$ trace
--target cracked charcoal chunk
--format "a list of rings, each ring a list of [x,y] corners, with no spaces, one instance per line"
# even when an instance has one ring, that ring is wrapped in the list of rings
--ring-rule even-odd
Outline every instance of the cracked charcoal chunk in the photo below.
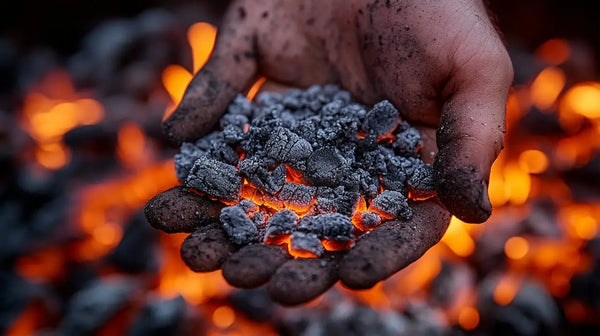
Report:
[[[206,151],[200,149],[191,143],[184,142],[182,145],[178,154],[176,154],[174,159],[176,175],[179,181],[182,182],[186,179],[196,160],[201,157],[206,155]]]
[[[272,134],[265,146],[266,154],[273,159],[277,160],[279,162],[294,164],[307,158],[312,154],[312,148],[309,142],[301,138],[296,134],[285,128],[277,128]]]
[[[278,193],[285,183],[286,175],[286,169],[284,165],[280,165],[272,171],[269,171],[268,168],[273,162],[269,160],[265,160],[257,156],[244,159],[239,164],[240,174],[248,179],[248,181],[252,183],[257,187],[272,195]]]
[[[238,164],[239,157],[239,153],[234,149],[225,143],[222,135],[216,139],[210,142],[210,148],[207,155],[209,157],[231,165],[235,165]]]
[[[360,215],[360,222],[363,229],[368,230],[374,228],[381,223],[381,218],[378,214],[371,212],[366,211],[368,212],[362,212]]]
[[[189,187],[193,188],[209,196],[225,200],[237,200],[241,194],[242,180],[237,171],[234,167],[225,163],[204,157],[201,157],[195,162],[185,183]]]
[[[397,126],[399,122],[399,112],[388,100],[384,100],[372,106],[374,107],[366,114],[361,129],[365,134],[372,133],[377,137],[383,136],[393,131]]]
[[[223,132],[223,138],[225,143],[229,145],[236,145],[242,141],[244,137],[244,133],[243,129],[233,125],[228,125],[224,127]]]
[[[313,254],[318,257],[322,256],[324,252],[324,249],[321,242],[316,234],[312,233],[306,233],[298,231],[292,233],[290,237],[290,247],[292,251],[299,252],[308,252]]]
[[[239,245],[244,245],[256,241],[258,237],[258,230],[254,222],[247,216],[242,207],[234,206],[222,208],[220,218],[224,230],[232,242]]]
[[[337,213],[331,213],[319,215],[302,217],[298,226],[297,231],[308,233],[314,233],[320,238],[337,241],[350,241],[354,239],[353,233],[354,231],[354,227],[350,218],[350,217]]]
[[[431,197],[435,194],[435,188],[433,174],[433,167],[425,164],[422,164],[416,169],[411,177],[408,181],[408,189],[412,198],[415,199],[425,199]]]
[[[239,114],[243,115],[247,117],[251,117],[254,109],[252,104],[244,95],[238,94],[235,98],[229,105],[227,110],[228,114],[233,114],[231,115]]]
[[[274,214],[267,222],[267,227],[266,236],[268,237],[286,234],[290,234],[296,226],[299,218],[296,213],[288,209],[284,209]]]
[[[315,187],[300,184],[290,183],[285,183],[278,196],[279,199],[284,203],[286,207],[299,211],[303,211],[308,209],[315,199],[316,191]]]
[[[397,139],[393,142],[392,146],[396,151],[400,155],[412,156],[416,155],[420,147],[421,143],[420,134],[418,130],[414,128],[409,128],[397,134]]]
[[[224,114],[220,120],[220,125],[223,129],[227,126],[234,126],[238,128],[243,129],[245,125],[249,123],[248,117],[242,114],[232,114],[226,113],[228,114]]]
[[[336,212],[347,216],[351,216],[355,211],[357,207],[358,202],[361,196],[361,194],[357,192],[349,191],[343,191],[342,193],[338,193],[338,195],[335,199],[336,208]]]
[[[371,211],[375,210],[378,214],[386,219],[399,218],[406,220],[410,219],[412,216],[412,209],[408,204],[406,196],[399,192],[393,191],[385,190],[376,197],[372,202],[370,207]]]
[[[236,206],[242,208],[245,213],[248,214],[259,211],[259,208],[253,201],[249,200],[243,200],[236,204]]]
[[[337,186],[341,183],[341,181],[350,168],[345,159],[335,147],[326,147],[317,150],[307,159],[306,167],[305,178],[314,185]]]

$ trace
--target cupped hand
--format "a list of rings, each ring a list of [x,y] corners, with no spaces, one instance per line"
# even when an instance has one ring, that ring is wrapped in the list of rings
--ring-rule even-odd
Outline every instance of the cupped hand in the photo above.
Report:
[[[236,252],[210,226],[201,226],[184,244],[208,244],[223,246],[213,268],[223,267],[225,279],[237,287],[254,287],[269,281],[269,291],[275,300],[289,304],[304,302],[322,293],[338,279],[351,288],[367,288],[388,277],[417,259],[440,239],[447,227],[451,213],[466,222],[481,223],[492,214],[487,189],[490,168],[503,146],[505,103],[513,75],[511,62],[481,0],[424,1],[420,0],[334,0],[330,1],[239,0],[232,3],[218,34],[215,48],[208,62],[192,80],[178,108],[163,124],[165,134],[176,143],[195,139],[212,129],[235,95],[248,89],[259,76],[267,77],[266,90],[280,86],[305,87],[315,84],[334,83],[351,92],[353,99],[369,105],[386,98],[397,107],[403,119],[420,129],[423,142],[421,153],[424,161],[433,164],[437,198],[412,204],[415,216],[409,222],[390,221],[361,237],[346,255],[332,254],[323,261],[291,258],[280,248],[260,245],[245,247]],[[158,226],[170,227],[174,220],[162,218]],[[151,211],[163,213],[155,201]],[[265,260],[271,260],[272,267],[264,267]]]

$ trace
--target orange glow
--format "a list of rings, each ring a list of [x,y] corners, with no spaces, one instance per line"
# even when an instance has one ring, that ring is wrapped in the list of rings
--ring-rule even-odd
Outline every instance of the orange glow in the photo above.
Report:
[[[322,243],[323,247],[328,251],[344,251],[349,250],[352,245],[353,242],[341,242],[330,240],[323,240]]]
[[[30,304],[15,320],[8,328],[5,332],[5,336],[18,336],[35,335],[39,331],[40,323],[43,317],[44,312],[38,306],[34,304]]]
[[[527,173],[520,169],[518,165],[514,164],[509,164],[504,168],[505,184],[505,192],[509,195],[509,199],[512,204],[516,205],[520,205],[525,203],[528,199],[531,186],[531,178]]]
[[[230,327],[235,321],[235,313],[231,307],[227,306],[221,306],[216,308],[212,316],[212,321],[214,325],[220,328],[224,329]]]
[[[179,65],[169,65],[163,70],[162,77],[162,82],[172,101],[176,106],[182,99],[186,89],[193,77],[191,73],[183,67]]]
[[[217,29],[209,23],[199,22],[190,26],[187,33],[188,42],[192,50],[193,62],[193,74],[197,73],[205,64],[208,60],[214,46],[216,37]]]
[[[31,281],[38,281],[42,282],[58,280],[64,273],[65,260],[61,251],[57,249],[49,249],[51,250],[46,250],[24,256],[18,259],[16,264],[16,268],[19,275],[26,278]]]
[[[548,168],[549,162],[547,156],[542,152],[538,150],[526,150],[520,154],[519,159],[519,167],[524,171],[532,174],[536,174],[543,173]]]
[[[462,329],[467,330],[473,330],[478,326],[480,318],[478,312],[475,308],[466,306],[462,308],[459,314],[458,318],[458,322]]]
[[[511,259],[516,260],[521,259],[526,256],[529,250],[529,245],[526,239],[522,237],[516,236],[517,237],[512,237],[507,240],[504,246],[504,250],[507,257]]]
[[[569,58],[570,54],[570,48],[566,40],[562,39],[550,39],[539,46],[535,52],[536,56],[546,62],[552,65],[558,65],[565,62]]]
[[[504,275],[498,282],[494,291],[493,295],[494,301],[498,304],[503,306],[510,304],[518,292],[520,285],[520,281],[514,277],[509,275]]]
[[[289,254],[293,256],[295,258],[318,258],[318,256],[311,252],[302,250],[297,250],[292,248],[292,244],[290,242],[290,236],[286,237],[284,241],[287,245],[287,247]]]
[[[249,90],[247,94],[247,99],[251,101],[252,101],[262,86],[266,81],[266,77],[262,77],[258,79]]]
[[[579,323],[585,320],[587,315],[587,310],[585,306],[580,302],[576,301],[572,301],[565,304],[565,313],[568,320],[573,323]]]
[[[598,222],[597,218],[600,218],[600,214],[594,212],[591,207],[583,205],[570,205],[572,206],[562,208],[560,214],[561,219],[565,223],[568,233],[572,236],[580,239],[589,240],[595,238],[598,232]]]
[[[457,255],[457,256],[464,257],[470,256],[474,251],[475,247],[475,242],[469,234],[466,227],[470,224],[466,223],[453,216],[452,217],[449,226],[441,241]]]
[[[531,86],[531,99],[533,104],[540,109],[545,110],[551,108],[564,87],[566,80],[564,72],[560,69],[551,67],[543,70],[534,81]]]
[[[410,295],[425,290],[434,278],[438,275],[441,270],[442,264],[438,251],[435,249],[431,249],[423,255],[416,263],[411,264],[397,274],[400,276],[395,284],[397,291],[406,295]]]
[[[92,235],[96,241],[98,241],[100,244],[112,247],[116,246],[120,240],[122,236],[122,231],[121,227],[113,223],[106,223],[93,229]]]
[[[148,157],[147,157],[145,148],[146,144],[146,138],[142,129],[136,124],[132,122],[126,122],[120,127],[118,134],[118,140],[117,155],[125,167],[131,168],[144,166],[147,162]]]
[[[559,108],[561,114],[575,114],[583,116],[590,119],[596,119],[600,118],[600,83],[596,82],[585,82],[573,86],[566,92],[561,101]]]
[[[44,167],[51,170],[55,170],[60,168],[66,165],[70,161],[71,155],[69,149],[59,142],[52,142],[54,143],[43,144],[35,149],[35,158],[38,163]]]

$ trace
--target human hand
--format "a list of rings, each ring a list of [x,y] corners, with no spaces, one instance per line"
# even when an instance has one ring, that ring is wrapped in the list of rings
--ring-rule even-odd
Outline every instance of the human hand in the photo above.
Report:
[[[403,118],[420,129],[423,142],[421,153],[425,162],[433,162],[438,199],[414,203],[414,218],[407,222],[389,221],[361,238],[345,256],[334,254],[323,263],[305,259],[288,260],[284,252],[271,246],[243,248],[234,254],[230,248],[222,248],[213,268],[223,266],[225,279],[237,287],[254,287],[269,281],[269,291],[275,300],[290,304],[306,301],[318,295],[336,282],[338,274],[344,284],[353,288],[367,288],[401,269],[418,258],[439,240],[447,227],[451,213],[468,222],[483,222],[492,213],[486,189],[489,171],[503,144],[505,102],[512,79],[511,62],[480,0],[457,0],[433,3],[415,0],[377,1],[280,1],[243,0],[233,2],[226,16],[210,60],[194,78],[177,110],[163,124],[166,135],[175,142],[195,139],[211,129],[235,95],[247,89],[258,76],[266,76],[265,90],[279,86],[305,87],[315,84],[335,83],[352,93],[353,99],[369,105],[386,98],[398,108]],[[229,246],[226,239],[198,233],[197,246],[209,240],[213,246]],[[262,267],[271,258],[273,267]],[[260,278],[248,280],[260,272]],[[363,253],[375,249],[378,253]]]

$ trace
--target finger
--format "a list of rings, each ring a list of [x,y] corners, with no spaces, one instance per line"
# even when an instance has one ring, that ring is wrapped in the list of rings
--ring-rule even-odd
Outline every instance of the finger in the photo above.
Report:
[[[190,269],[196,272],[209,272],[219,269],[223,263],[232,252],[234,252],[234,248],[230,243],[228,238],[221,228],[217,225],[210,225],[199,228],[185,239],[181,246],[180,252],[182,259]]]
[[[327,290],[337,282],[338,278],[338,267],[339,253],[334,253],[319,259],[313,259],[297,258],[286,262],[282,265],[277,270],[270,280],[267,289],[273,300],[281,304],[290,306],[300,304],[312,300]]]
[[[364,289],[372,287],[378,282],[390,276],[422,256],[428,249],[440,240],[448,225],[451,215],[434,199],[416,203],[413,207],[413,217],[410,221],[404,222],[395,220],[384,223],[374,230],[360,237],[354,245],[341,261],[339,273],[342,283],[348,287],[355,289]]]
[[[236,287],[249,289],[258,287],[266,283],[277,269],[291,257],[284,249],[278,246],[258,244],[254,244],[242,248],[227,259],[222,266],[223,275],[229,284]]]
[[[252,6],[247,6],[243,0],[238,0],[231,4],[225,17],[223,26],[219,29],[214,49],[207,63],[194,77],[186,90],[181,102],[172,115],[163,122],[163,131],[168,138],[175,143],[194,140],[210,130],[218,120],[229,102],[239,93],[249,86],[256,73],[257,67],[256,63],[255,36],[254,26],[259,14],[255,13],[257,9]]]
[[[220,212],[224,205],[219,202],[210,200],[193,192],[189,191],[189,188],[178,186],[163,192],[152,198],[146,205],[144,209],[145,216],[149,224],[155,228],[168,233],[189,232],[193,232],[197,227],[213,223],[219,219]]]
[[[491,206],[488,196],[489,169],[503,147],[506,100],[513,76],[512,66],[507,53],[491,26],[490,36],[479,44],[470,41],[469,46],[459,49],[455,56],[455,65],[451,79],[446,89],[447,98],[443,107],[440,127],[437,133],[437,143],[439,151],[434,163],[436,191],[441,201],[452,213],[465,222],[478,223],[485,221],[491,214]]]

